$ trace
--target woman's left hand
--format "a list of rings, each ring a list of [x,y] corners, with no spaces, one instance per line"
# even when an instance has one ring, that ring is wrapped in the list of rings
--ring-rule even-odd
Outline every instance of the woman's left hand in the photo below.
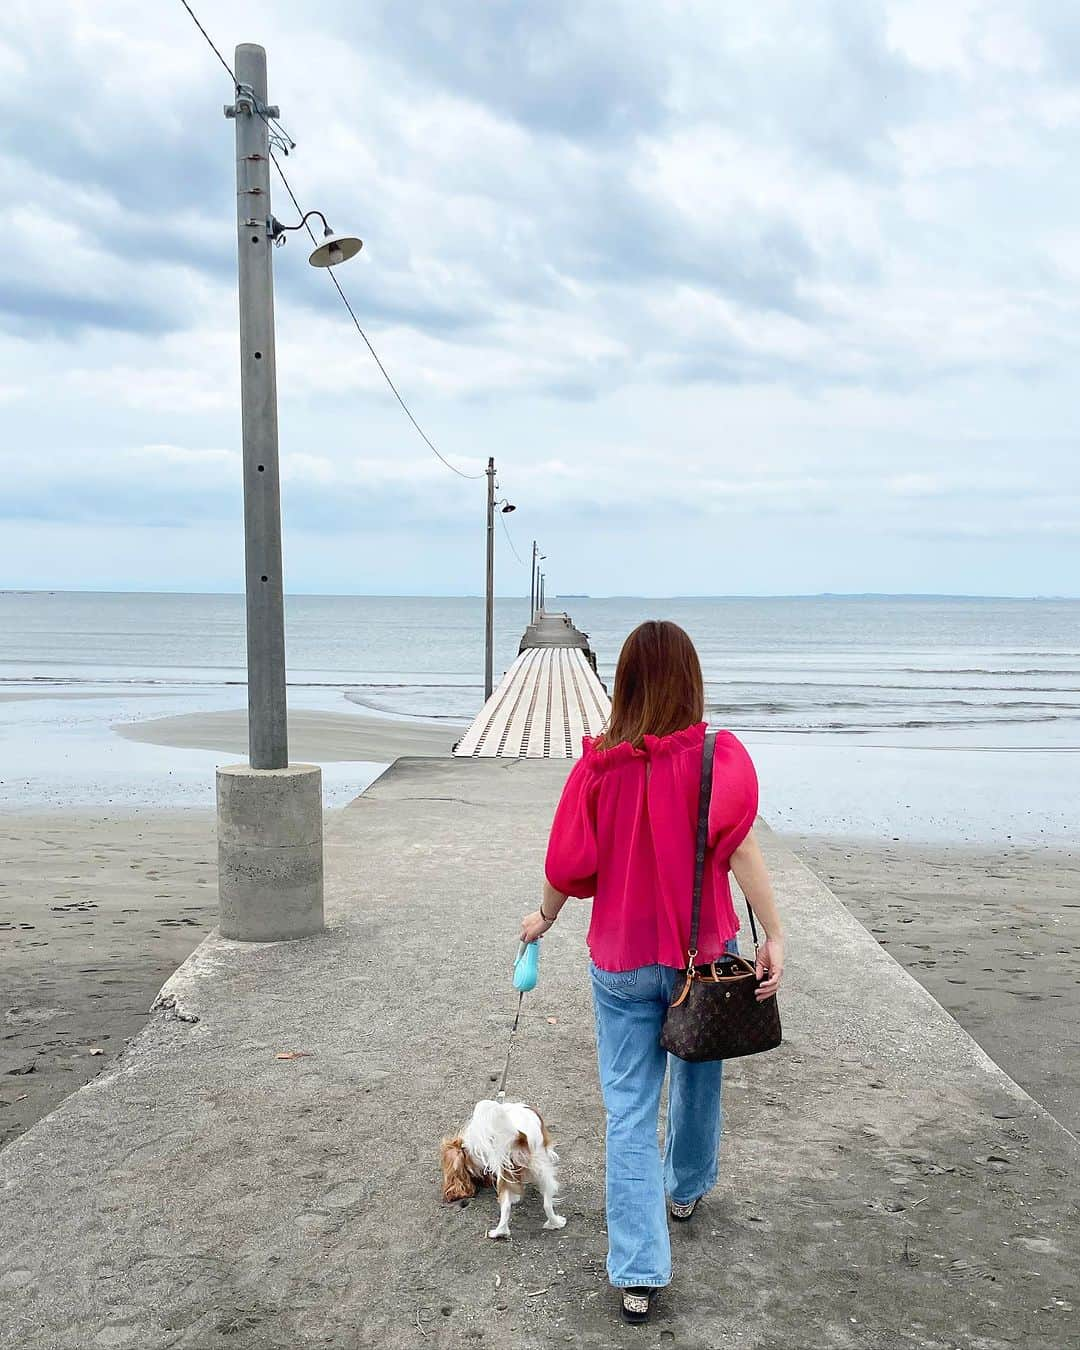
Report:
[[[544,919],[538,910],[524,916],[521,922],[521,941],[528,943],[534,942],[551,928],[553,921]]]
[[[775,995],[783,975],[785,959],[783,938],[771,937],[756,951],[756,976],[759,982],[756,989],[756,997],[759,1002]]]

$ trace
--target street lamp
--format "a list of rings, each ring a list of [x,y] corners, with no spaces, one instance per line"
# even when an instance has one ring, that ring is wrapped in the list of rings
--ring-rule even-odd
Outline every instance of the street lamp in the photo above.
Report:
[[[494,606],[494,515],[497,504],[504,515],[517,509],[504,498],[497,502],[495,496],[497,485],[495,475],[495,462],[493,457],[489,457],[486,473],[488,481],[487,502],[486,567],[485,648],[485,702],[491,696],[493,689],[493,628]]]
[[[547,556],[539,553],[535,539],[532,548],[531,588],[530,597],[530,624],[534,622],[539,605],[539,562],[544,560]]]
[[[323,242],[315,247],[309,255],[309,264],[315,267],[332,267],[355,256],[363,247],[362,240],[355,236],[337,234],[332,229],[321,211],[313,210],[305,213],[297,225],[286,226],[271,215],[268,219],[269,234],[276,246],[284,245],[286,233],[304,228],[310,216],[319,216],[325,228]]]
[[[297,226],[284,226],[271,215],[269,121],[280,114],[267,100],[266,53],[260,45],[242,43],[235,52],[236,101],[224,113],[235,121],[244,506],[249,763],[221,767],[217,775],[220,929],[223,936],[254,942],[306,937],[323,929],[323,874],[321,772],[317,765],[290,765],[288,751],[272,253],[271,246],[318,214],[325,234],[308,259],[313,266],[330,266],[355,255],[362,245],[358,237],[334,235],[321,212],[308,212]]]

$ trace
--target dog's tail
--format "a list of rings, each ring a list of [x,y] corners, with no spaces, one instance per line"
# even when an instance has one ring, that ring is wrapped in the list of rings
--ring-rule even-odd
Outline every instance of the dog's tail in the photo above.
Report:
[[[522,1132],[526,1137],[530,1151],[540,1156],[546,1151],[553,1161],[558,1161],[550,1147],[548,1135],[541,1116],[535,1108],[526,1106],[524,1110],[524,1119]]]

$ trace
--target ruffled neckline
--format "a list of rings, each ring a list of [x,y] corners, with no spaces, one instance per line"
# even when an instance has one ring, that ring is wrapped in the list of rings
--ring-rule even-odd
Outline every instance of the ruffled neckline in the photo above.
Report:
[[[599,737],[587,736],[582,737],[583,756],[598,770],[605,770],[636,760],[653,760],[703,744],[707,724],[702,721],[663,736],[645,735],[643,748],[636,748],[628,742],[621,742],[609,748],[597,748]]]

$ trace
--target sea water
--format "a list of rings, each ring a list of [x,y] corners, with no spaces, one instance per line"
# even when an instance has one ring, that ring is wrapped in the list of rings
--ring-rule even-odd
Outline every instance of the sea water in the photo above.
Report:
[[[648,617],[671,618],[689,631],[703,659],[708,719],[743,736],[758,764],[764,815],[780,828],[882,837],[1061,843],[1080,833],[1080,599],[826,597],[571,598],[548,605],[565,609],[592,640],[601,677],[610,688],[621,641],[635,624]],[[0,705],[0,806],[94,804],[141,767],[157,804],[212,801],[212,763],[233,757],[136,745],[111,734],[115,721],[244,705],[244,608],[242,596],[0,592],[0,693],[35,695]],[[287,651],[291,706],[348,712],[353,704],[381,714],[467,723],[482,703],[483,601],[477,598],[294,596],[287,600]],[[512,598],[495,603],[495,666],[498,673],[511,663],[528,616],[528,600]],[[338,768],[328,771],[337,798],[361,789],[380,767]]]

